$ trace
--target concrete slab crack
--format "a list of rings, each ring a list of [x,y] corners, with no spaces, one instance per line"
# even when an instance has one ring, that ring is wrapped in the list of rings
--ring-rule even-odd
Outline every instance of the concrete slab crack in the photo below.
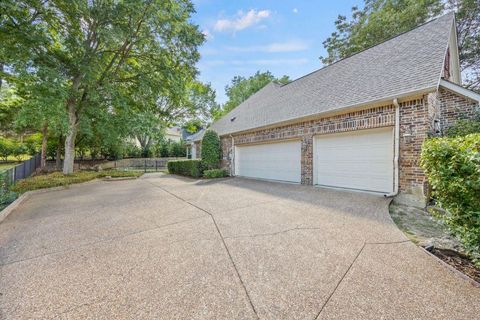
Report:
[[[398,244],[410,242],[412,241],[408,240],[401,240],[399,241],[383,242],[366,242],[366,244],[371,245],[383,245],[394,244]]]
[[[360,255],[363,251],[367,243],[364,242],[362,246],[357,254],[349,266],[340,279],[336,285],[334,289],[330,294],[325,302],[321,307],[314,319],[318,319],[320,315],[338,288],[352,267]]]
[[[235,271],[243,289],[245,293],[249,303],[257,319],[260,319],[245,284],[235,263],[232,256],[230,251],[225,241],[225,238],[222,233],[212,213],[198,206],[168,190],[160,186],[147,181],[146,182],[162,190],[180,200],[200,210],[210,216],[217,231],[222,241],[224,247],[231,263]]]
[[[108,242],[121,239],[126,237],[143,233],[159,229],[170,226],[187,222],[194,220],[205,218],[204,215],[200,217],[196,217],[175,222],[163,225],[159,225],[155,224],[156,226],[152,228],[145,229],[116,236],[86,243],[72,247],[63,250],[59,250],[23,259],[13,261],[5,263],[0,262],[0,267],[22,262],[37,259],[43,257],[60,253],[71,252],[83,248],[101,243]],[[10,256],[5,256],[4,259]]]
[[[317,227],[293,227],[295,228],[291,228],[275,232],[269,233],[265,233],[249,235],[229,236],[225,237],[225,239],[229,239],[246,238],[251,238],[267,236],[272,236],[290,232],[294,231],[309,230],[320,230],[323,228]]]

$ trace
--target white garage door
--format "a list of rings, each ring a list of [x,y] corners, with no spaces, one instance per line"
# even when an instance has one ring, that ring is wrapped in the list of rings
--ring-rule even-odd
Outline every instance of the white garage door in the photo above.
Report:
[[[301,182],[301,145],[300,141],[290,141],[288,142],[275,143],[246,146],[237,146],[235,149],[235,174],[239,176],[294,182]]]
[[[363,130],[354,132],[337,134],[330,134],[316,137],[314,151],[314,180],[316,184],[328,186],[356,189],[379,192],[389,193],[393,191],[393,171],[394,151],[393,128],[380,128],[382,129]]]

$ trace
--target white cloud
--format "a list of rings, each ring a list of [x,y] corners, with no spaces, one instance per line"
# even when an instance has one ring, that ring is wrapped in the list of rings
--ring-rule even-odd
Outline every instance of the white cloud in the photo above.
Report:
[[[256,46],[236,47],[238,46],[232,47],[226,47],[225,49],[229,51],[236,52],[265,52],[269,53],[286,52],[295,52],[307,50],[309,46],[307,42],[300,40],[291,40],[291,41],[272,43],[265,45]]]
[[[295,8],[291,11],[296,14],[298,13],[298,9],[296,8]]]
[[[263,20],[269,18],[272,13],[268,10],[256,10],[252,9],[247,12],[239,11],[237,14],[237,16],[231,19],[221,19],[217,20],[214,26],[214,31],[232,31],[234,32],[242,30],[257,24]]]

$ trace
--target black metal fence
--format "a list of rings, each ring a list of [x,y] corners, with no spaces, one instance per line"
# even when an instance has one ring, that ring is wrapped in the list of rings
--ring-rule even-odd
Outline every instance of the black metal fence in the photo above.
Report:
[[[0,172],[0,193],[6,193],[9,187],[19,180],[24,179],[32,175],[41,164],[41,155],[38,153],[29,159],[22,162],[14,167]]]

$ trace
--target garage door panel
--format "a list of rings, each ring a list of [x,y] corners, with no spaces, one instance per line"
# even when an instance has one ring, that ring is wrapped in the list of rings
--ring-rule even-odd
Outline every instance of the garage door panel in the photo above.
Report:
[[[315,160],[315,166],[314,170],[316,177],[316,184],[330,186],[365,190],[388,193],[393,190],[393,128],[383,128],[381,129],[365,130],[354,132],[328,135],[316,137],[314,154]]]
[[[301,178],[301,158],[301,145],[300,141],[290,141],[286,142],[246,146],[238,146],[235,148],[236,152],[235,159],[235,174],[241,176],[264,179],[296,182],[300,182]]]

